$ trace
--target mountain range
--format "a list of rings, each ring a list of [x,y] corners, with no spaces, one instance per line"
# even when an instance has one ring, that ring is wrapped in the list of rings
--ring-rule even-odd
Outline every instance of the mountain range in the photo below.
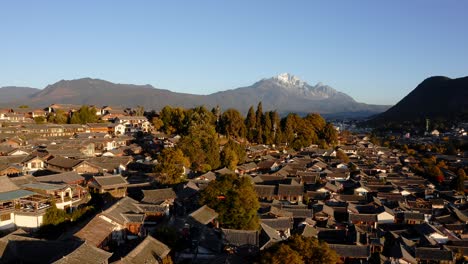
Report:
[[[0,88],[0,105],[12,107],[20,105],[28,105],[32,107],[44,107],[54,103],[70,104],[107,105],[133,107],[139,105],[143,106],[147,109],[159,110],[166,105],[183,107],[188,108],[203,105],[209,108],[219,105],[222,109],[235,108],[245,113],[250,106],[256,106],[261,100],[264,110],[276,110],[281,114],[292,112],[301,113],[317,112],[329,116],[339,116],[360,117],[367,116],[385,111],[390,106],[378,105],[371,105],[357,102],[347,94],[340,92],[329,86],[319,83],[313,86],[290,74],[285,73],[277,76],[261,80],[250,86],[215,93],[207,95],[200,95],[172,92],[168,90],[155,88],[150,85],[117,84],[105,80],[86,78],[71,80],[61,80],[42,89],[38,89],[22,87],[6,87]]]
[[[417,121],[424,123],[426,118],[445,121],[459,121],[468,120],[468,77],[452,79],[444,76],[435,76],[426,79],[421,83],[410,93],[395,105],[385,112],[378,115],[370,121],[375,124],[387,124],[392,122],[397,123],[406,121],[413,122]]]

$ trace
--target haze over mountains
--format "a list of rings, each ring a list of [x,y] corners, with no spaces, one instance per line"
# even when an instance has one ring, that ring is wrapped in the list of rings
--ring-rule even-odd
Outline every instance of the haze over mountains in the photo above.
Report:
[[[435,76],[426,79],[420,84],[410,93],[394,106],[385,112],[375,117],[371,122],[381,123],[409,121],[411,122],[415,121],[424,122],[426,118],[453,121],[468,120],[468,77],[452,79],[447,77],[439,76]]]
[[[53,103],[63,103],[76,104],[132,106],[142,105],[147,109],[159,110],[166,105],[179,106],[188,108],[200,105],[204,105],[210,108],[219,105],[224,109],[235,108],[245,113],[251,105],[257,105],[261,100],[264,110],[276,110],[282,114],[292,112],[300,113],[317,112],[331,116],[367,116],[385,111],[390,106],[372,105],[357,102],[350,96],[321,83],[314,86],[310,85],[293,75],[285,73],[271,78],[261,80],[250,86],[215,93],[208,95],[197,95],[173,92],[148,85],[116,84],[104,80],[87,78],[72,80],[63,80],[41,89],[12,87],[0,88],[0,104],[4,106],[16,106],[24,104],[34,107],[44,107]]]

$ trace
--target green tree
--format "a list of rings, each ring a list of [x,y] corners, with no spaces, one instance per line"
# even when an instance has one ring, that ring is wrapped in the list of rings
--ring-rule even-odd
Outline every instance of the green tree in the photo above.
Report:
[[[51,225],[56,226],[63,223],[68,220],[67,213],[63,210],[57,208],[54,202],[51,205],[46,211],[43,217],[43,220],[42,225],[46,226],[47,225]]]
[[[257,195],[252,184],[248,178],[244,177],[238,177],[235,175],[221,175],[218,179],[211,181],[205,189],[201,192],[200,203],[202,205],[207,205],[215,210],[219,215],[218,219],[222,227],[231,229],[256,230],[259,228],[259,218],[256,211],[260,208]]]
[[[270,250],[266,250],[262,252],[260,263],[265,264],[282,264],[286,263],[291,264],[303,264],[305,263],[300,253],[294,250],[287,244],[282,243],[275,247],[273,247],[274,251]]]
[[[263,142],[263,126],[264,122],[263,111],[262,102],[259,102],[257,106],[257,109],[255,114],[256,118],[256,133],[254,142],[260,144],[264,143]]]
[[[38,117],[34,117],[34,120],[36,124],[43,124],[47,122],[46,118],[42,116],[36,116]]]
[[[274,142],[273,133],[273,126],[271,118],[271,112],[266,112],[264,116],[263,135],[263,141],[264,143],[269,145],[273,143]]]
[[[235,170],[237,165],[240,164],[244,163],[246,158],[246,153],[245,148],[243,145],[239,144],[232,140],[229,140],[227,144],[224,145],[223,149],[220,154],[221,164],[223,166],[227,167],[232,170]]]
[[[209,111],[203,106],[198,106],[187,111],[186,114],[186,119],[184,123],[189,125],[190,126],[215,126],[216,121],[216,117],[213,113]],[[183,133],[185,134],[188,132],[188,128],[187,126]]]
[[[163,124],[162,126],[162,130],[166,133],[171,135],[171,134],[175,133],[176,129],[176,128],[172,126],[173,122],[172,117],[172,108],[169,106],[165,106],[160,112],[160,118]]]
[[[96,110],[94,107],[82,106],[79,110],[73,113],[71,118],[70,121],[71,124],[80,124],[93,123],[97,122],[98,118],[96,114]]]
[[[218,168],[220,165],[220,158],[218,136],[213,125],[197,125],[195,126],[190,126],[188,135],[182,137],[178,144],[183,152],[188,157],[191,162],[191,168],[194,170],[203,172],[209,170]]]
[[[313,128],[316,133],[317,134],[318,134],[325,129],[326,123],[325,119],[320,115],[316,113],[311,113],[304,117],[304,121],[310,126]]]
[[[157,118],[156,116],[152,118],[152,123],[155,130],[157,131],[163,127],[164,125],[163,121],[158,117]]]
[[[165,106],[160,112],[160,118],[163,123],[162,129],[165,133],[170,134],[186,134],[188,130],[190,124],[189,122],[188,111],[184,109],[179,107],[173,108],[169,106]]]
[[[282,129],[283,133],[283,140],[288,144],[292,144],[296,136],[296,129],[297,125],[301,122],[301,118],[296,114],[291,113],[286,116],[286,117],[282,119],[281,124]]]
[[[255,112],[253,106],[251,106],[248,111],[248,112],[247,116],[245,120],[245,124],[247,132],[247,137],[248,141],[253,142],[255,138],[256,134],[256,119]]]
[[[327,123],[323,129],[322,134],[324,139],[326,140],[327,144],[331,145],[336,144],[338,138],[336,129],[334,127],[331,123]]]
[[[58,124],[66,124],[68,121],[68,114],[62,110],[60,109],[59,109],[54,113],[52,113],[48,115],[47,120],[48,122]]]
[[[309,238],[299,235],[292,235],[285,241],[280,242],[265,250],[260,254],[260,263],[290,263],[333,264],[341,262],[337,253],[328,246],[328,244],[315,238]]]
[[[221,133],[225,135],[234,137],[235,138],[244,138],[246,134],[246,128],[244,123],[244,119],[239,111],[231,108],[231,109],[226,110],[222,115],[220,119],[220,125],[219,123],[220,131]]]
[[[233,149],[225,147],[224,147],[220,154],[221,165],[226,167],[230,169],[231,170],[235,170],[239,161],[239,159],[236,153]]]
[[[185,181],[185,178],[183,174],[184,170],[183,167],[189,167],[189,160],[184,156],[183,152],[179,149],[173,149],[169,148],[163,150],[159,158],[158,159],[158,163],[155,167],[155,172],[158,174],[157,179],[161,184],[167,185],[176,184]]]
[[[298,150],[304,147],[311,146],[309,145],[313,143],[317,143],[318,138],[312,126],[298,115],[296,114],[288,114],[288,116],[282,120],[283,135],[283,139],[287,143],[293,148]]]

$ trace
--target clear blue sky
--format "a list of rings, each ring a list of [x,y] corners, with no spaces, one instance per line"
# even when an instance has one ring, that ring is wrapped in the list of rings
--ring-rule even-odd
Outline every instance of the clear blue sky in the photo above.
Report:
[[[434,75],[444,75],[454,78],[468,75],[468,1],[403,0],[399,1],[278,1],[272,0],[198,1],[38,1],[7,0],[0,2],[0,86],[12,85],[42,88],[61,79],[90,77],[123,83],[147,84],[174,91],[203,94],[249,85],[258,80],[289,71],[311,84],[322,82],[348,94],[361,102],[381,104],[395,104],[425,78]]]

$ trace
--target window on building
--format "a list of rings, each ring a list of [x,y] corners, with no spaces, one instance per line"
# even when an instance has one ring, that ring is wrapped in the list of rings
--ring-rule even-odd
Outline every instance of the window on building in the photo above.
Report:
[[[0,221],[7,221],[11,219],[11,214],[9,213],[5,214],[0,215]]]

